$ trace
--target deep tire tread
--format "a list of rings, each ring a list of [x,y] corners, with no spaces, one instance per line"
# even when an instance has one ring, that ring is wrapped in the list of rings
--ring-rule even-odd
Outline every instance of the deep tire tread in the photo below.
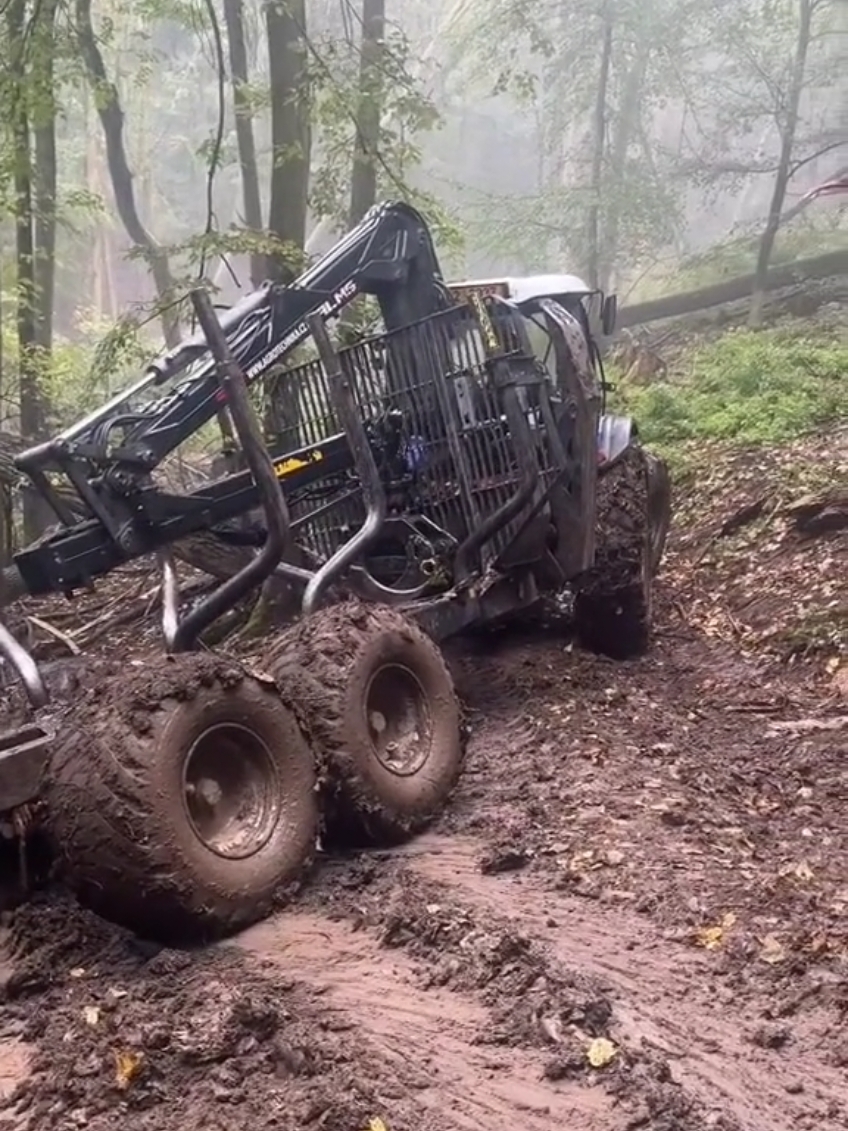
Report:
[[[645,568],[646,556],[649,552],[648,474],[645,453],[638,444],[633,444],[617,465],[599,480],[597,508],[597,541],[594,567],[580,580],[575,594],[574,609],[575,632],[581,645],[594,652],[620,659],[641,655],[648,649],[651,635],[651,601],[652,571]]]
[[[233,661],[209,655],[173,656],[130,679],[123,675],[91,692],[69,715],[55,744],[43,788],[60,871],[80,901],[105,917],[144,935],[179,941],[219,937],[267,916],[285,893],[282,888],[231,893],[201,883],[160,828],[161,801],[150,766],[165,718],[200,695],[218,695],[274,712],[274,717],[285,721],[274,685],[262,686]],[[317,804],[311,844],[304,835],[304,850],[298,868],[290,870],[285,886],[295,887],[312,860],[317,832]],[[311,755],[305,742],[290,756],[311,763],[302,771],[312,776]]]
[[[362,843],[395,843],[425,828],[441,809],[455,785],[462,769],[462,740],[461,711],[446,664],[434,642],[404,614],[390,607],[349,600],[306,616],[277,638],[268,667],[288,696],[311,743],[318,770],[326,827],[331,838],[340,827],[344,829],[343,837]],[[350,705],[348,691],[365,647],[382,634],[397,634],[426,653],[444,688],[445,709],[456,716],[456,756],[441,779],[438,794],[423,795],[412,811],[398,812],[379,793],[362,769],[362,751],[359,760],[351,751]]]

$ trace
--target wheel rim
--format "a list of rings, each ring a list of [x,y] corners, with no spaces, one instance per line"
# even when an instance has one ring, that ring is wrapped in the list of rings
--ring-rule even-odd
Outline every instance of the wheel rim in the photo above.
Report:
[[[424,689],[414,673],[404,666],[391,664],[382,666],[369,681],[365,699],[366,720],[374,754],[378,762],[388,771],[396,776],[407,777],[419,772],[430,756],[433,737],[432,719]]]
[[[267,843],[280,817],[281,801],[275,764],[267,745],[252,731],[238,724],[228,723],[211,727],[198,737],[188,752],[183,771],[183,796],[186,813],[195,835],[212,852],[226,859],[242,859],[252,856]]]

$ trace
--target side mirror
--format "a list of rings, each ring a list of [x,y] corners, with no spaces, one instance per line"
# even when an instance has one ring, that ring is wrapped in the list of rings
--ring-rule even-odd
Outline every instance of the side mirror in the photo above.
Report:
[[[614,333],[617,321],[617,295],[611,295],[606,297],[603,303],[601,319],[601,323],[603,334],[608,337]]]

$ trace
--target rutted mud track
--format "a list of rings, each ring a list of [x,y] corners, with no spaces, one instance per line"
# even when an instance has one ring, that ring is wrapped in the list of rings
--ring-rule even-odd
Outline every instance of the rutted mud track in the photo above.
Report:
[[[562,635],[486,642],[457,654],[454,665],[474,723],[467,772],[453,805],[433,832],[398,851],[324,861],[296,906],[225,946],[191,956],[138,943],[51,894],[15,915],[11,921],[0,1061],[0,1095],[15,1075],[20,1081],[7,1108],[8,1125],[33,1131],[297,1128],[362,1131],[378,1116],[390,1131],[507,1131],[570,1127],[578,1131],[691,1131],[711,1127],[757,1131],[848,1128],[848,959],[848,790],[841,702],[817,686],[694,635],[669,601],[655,650],[645,661],[616,665],[579,654]],[[600,1037],[616,1054],[603,1068],[589,1065],[586,1050]]]

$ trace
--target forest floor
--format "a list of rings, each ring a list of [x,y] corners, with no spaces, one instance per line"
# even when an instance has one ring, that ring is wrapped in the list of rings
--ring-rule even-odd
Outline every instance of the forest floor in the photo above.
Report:
[[[0,1036],[2,1131],[256,1131],[313,1128],[323,1131],[638,1131],[848,1129],[848,693],[845,619],[848,531],[799,532],[790,504],[807,490],[795,471],[806,460],[817,482],[843,482],[847,452],[815,437],[781,453],[716,456],[711,472],[686,479],[678,500],[678,526],[661,582],[655,644],[642,660],[618,664],[582,653],[563,631],[495,637],[452,647],[450,658],[472,725],[466,772],[453,802],[433,830],[400,849],[323,858],[295,906],[220,946],[189,953],[144,944],[81,910],[60,892],[48,891],[6,918]]]

